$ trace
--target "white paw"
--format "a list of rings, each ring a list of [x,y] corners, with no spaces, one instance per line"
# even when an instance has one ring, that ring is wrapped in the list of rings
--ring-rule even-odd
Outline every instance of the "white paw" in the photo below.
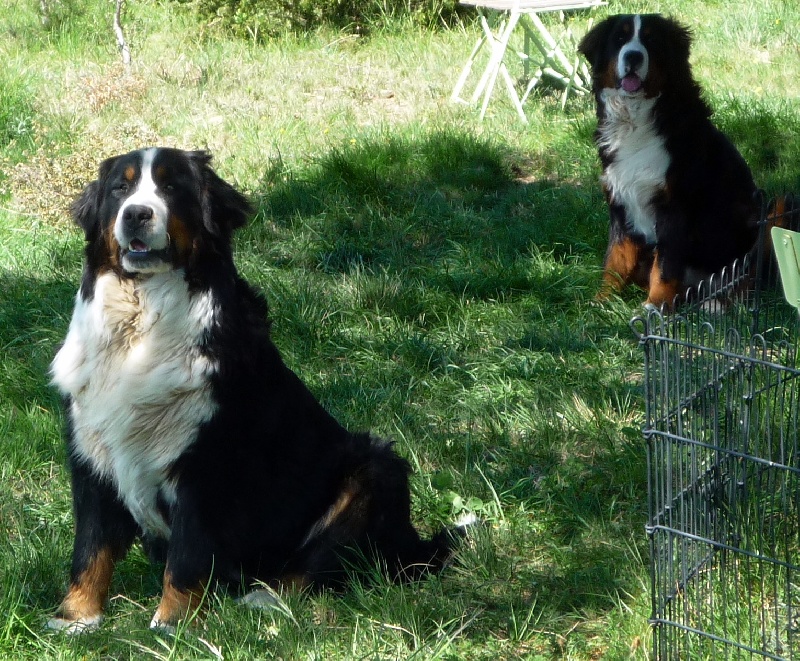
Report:
[[[170,636],[174,636],[176,629],[174,625],[162,621],[159,617],[157,612],[151,620],[149,627],[150,629],[163,634]]]
[[[647,302],[643,304],[644,309],[649,313],[658,312],[660,313],[660,308],[654,304],[650,302]]]
[[[456,520],[454,524],[456,528],[465,529],[479,522],[478,517],[473,513],[465,513]]]
[[[710,315],[715,316],[721,315],[726,313],[728,307],[725,301],[717,299],[711,299],[704,301],[700,307],[700,310]]]
[[[46,623],[47,628],[56,631],[63,632],[70,635],[77,635],[94,631],[98,629],[103,618],[101,614],[91,617],[84,617],[73,620],[57,617],[52,618]]]

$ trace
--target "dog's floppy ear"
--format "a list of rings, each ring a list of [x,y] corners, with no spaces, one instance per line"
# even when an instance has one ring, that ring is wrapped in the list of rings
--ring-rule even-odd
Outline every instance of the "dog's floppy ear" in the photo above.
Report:
[[[672,18],[665,18],[664,21],[668,36],[668,42],[676,61],[684,62],[689,60],[692,39],[691,30]]]
[[[99,223],[98,214],[98,201],[99,181],[93,181],[85,187],[81,194],[72,202],[70,209],[72,216],[75,221],[84,231],[86,239],[90,240],[95,237]]]
[[[113,157],[105,160],[100,164],[98,172],[98,179],[87,185],[82,192],[72,203],[70,207],[71,214],[76,223],[83,229],[87,241],[94,239],[99,231],[100,221],[99,215],[100,197],[103,187],[103,183],[118,157]]]
[[[594,68],[597,63],[597,59],[606,47],[611,32],[618,18],[613,16],[602,21],[588,32],[582,39],[578,45],[578,52],[582,54]]]
[[[202,201],[203,224],[208,231],[217,236],[229,237],[234,230],[244,225],[252,212],[252,208],[247,199],[232,186],[216,174],[210,165],[212,155],[203,151],[190,152],[190,158],[199,167],[203,184]]]

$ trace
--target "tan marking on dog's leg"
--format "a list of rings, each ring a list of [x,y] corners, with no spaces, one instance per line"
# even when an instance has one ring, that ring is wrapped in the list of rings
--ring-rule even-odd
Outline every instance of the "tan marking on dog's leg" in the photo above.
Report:
[[[800,210],[792,208],[791,200],[784,196],[779,196],[770,207],[767,212],[766,218],[765,237],[763,249],[763,258],[768,259],[772,256],[772,238],[771,231],[773,227],[786,228],[790,227]]]
[[[357,518],[362,515],[366,502],[363,491],[358,479],[351,477],[343,487],[337,498],[322,517],[315,522],[308,532],[301,546],[304,546],[323,533],[335,523],[349,520],[351,525],[356,525]]]
[[[97,628],[102,620],[103,610],[108,594],[115,564],[114,555],[110,547],[106,547],[99,550],[79,577],[71,585],[55,616],[48,623],[49,628],[68,631],[72,634]]]
[[[604,267],[603,280],[600,290],[596,296],[597,300],[605,300],[614,292],[619,292],[628,284],[636,271],[640,258],[641,246],[629,238],[623,238],[619,243],[609,246],[606,257]]]
[[[680,283],[677,279],[669,280],[663,280],[660,267],[658,263],[658,256],[656,253],[651,270],[648,292],[648,297],[645,304],[669,311],[673,309],[677,297],[680,292]]]
[[[177,623],[199,607],[203,601],[205,593],[205,585],[201,582],[194,588],[187,590],[180,590],[174,586],[169,571],[165,571],[163,583],[162,596],[158,607],[150,623],[150,628],[162,629],[171,631]]]

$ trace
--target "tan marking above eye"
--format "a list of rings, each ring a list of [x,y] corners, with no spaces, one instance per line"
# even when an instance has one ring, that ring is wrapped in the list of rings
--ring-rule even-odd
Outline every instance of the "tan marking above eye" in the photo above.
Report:
[[[127,181],[131,182],[135,180],[136,172],[134,166],[128,166],[124,172],[124,177]]]

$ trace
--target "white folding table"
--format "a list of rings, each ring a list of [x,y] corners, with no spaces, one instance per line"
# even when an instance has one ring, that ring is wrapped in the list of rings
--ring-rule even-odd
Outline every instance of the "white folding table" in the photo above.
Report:
[[[485,68],[480,76],[469,101],[472,105],[481,99],[480,119],[484,117],[498,77],[502,77],[509,96],[522,122],[528,122],[522,105],[544,75],[564,87],[561,103],[563,110],[569,93],[582,94],[590,89],[590,76],[587,65],[581,61],[576,51],[576,40],[567,22],[566,10],[590,9],[606,4],[605,0],[460,0],[460,4],[474,6],[478,12],[483,33],[474,47],[451,94],[451,100],[467,103],[460,95],[469,78],[475,61],[484,46],[489,46],[489,57]],[[523,62],[526,87],[521,97],[504,61],[512,34],[517,27],[522,27],[524,38],[523,50],[515,53]],[[558,12],[559,33],[554,36],[538,15],[544,12]],[[530,69],[532,62],[536,67],[531,76]]]

